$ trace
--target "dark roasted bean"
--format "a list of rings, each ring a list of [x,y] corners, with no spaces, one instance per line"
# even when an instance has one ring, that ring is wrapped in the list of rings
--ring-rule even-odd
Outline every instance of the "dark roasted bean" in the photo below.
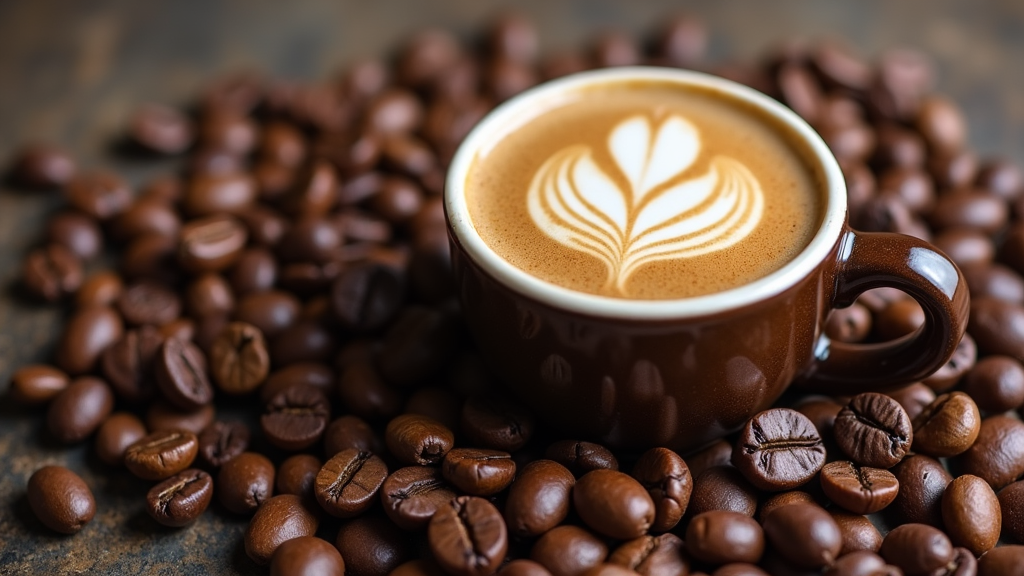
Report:
[[[921,382],[937,392],[943,392],[955,386],[968,371],[974,366],[977,359],[977,347],[973,339],[969,334],[965,334],[959,343],[950,359],[934,373]]]
[[[608,557],[607,561],[612,564],[617,564],[643,576],[668,576],[689,572],[689,560],[686,553],[686,547],[679,537],[669,532],[658,536],[644,536],[624,543],[620,546]]]
[[[187,222],[182,228],[178,251],[178,259],[182,267],[193,272],[215,272],[223,270],[235,263],[245,247],[248,235],[247,231],[240,221],[230,215],[218,214]]]
[[[128,446],[146,436],[146,428],[140,419],[131,413],[123,412],[118,412],[108,416],[96,433],[95,448],[98,457],[107,464],[117,466],[122,464],[125,452]]]
[[[180,316],[182,305],[180,297],[172,290],[154,282],[142,281],[127,286],[115,303],[127,325],[164,325]]]
[[[478,446],[511,452],[515,452],[523,447],[532,437],[535,427],[534,418],[529,411],[514,401],[495,396],[474,395],[467,399],[462,408],[461,415],[461,431],[471,443]],[[581,445],[581,454],[588,452],[587,461],[594,459],[589,453],[592,445]],[[577,466],[573,460],[571,468]]]
[[[337,316],[346,327],[359,331],[373,331],[381,328],[393,319],[398,312],[404,296],[404,281],[397,271],[391,267],[379,264],[365,264],[346,269],[334,282],[331,289],[333,308]]]
[[[204,273],[199,276],[186,287],[184,295],[185,306],[191,316],[196,317],[204,317],[218,315],[228,315],[233,311],[235,304],[234,297],[231,288],[223,277],[215,273]]]
[[[887,395],[897,401],[904,409],[908,416],[912,421],[920,415],[928,405],[935,401],[936,395],[935,391],[922,383],[918,382],[902,388],[888,393]]]
[[[306,385],[296,385],[285,389],[268,402],[266,413],[261,416],[260,423],[265,436],[274,445],[282,449],[294,451],[306,448],[320,439],[326,427],[330,414],[330,404],[322,391],[314,386]]]
[[[568,514],[571,502],[570,496],[575,480],[571,472],[563,466],[551,460],[536,460],[523,467],[510,487],[505,507],[505,516],[510,532],[516,537],[530,537],[540,535],[561,523]]]
[[[249,427],[238,421],[228,422],[216,421],[205,428],[198,434],[199,450],[199,455],[206,464],[214,468],[219,467],[241,454],[248,448],[250,437]]]
[[[913,421],[914,434],[913,447],[915,451],[935,457],[948,457],[957,455],[967,450],[977,439],[981,423],[981,416],[973,400],[966,393],[954,391],[940,396],[922,411]]]
[[[445,478],[461,491],[468,494],[478,496],[489,496],[500,492],[509,486],[515,477],[516,465],[507,452],[486,449],[464,448],[456,448],[446,453],[442,465],[442,472]]]
[[[148,430],[152,432],[167,430],[181,430],[190,432],[197,435],[214,421],[215,411],[213,405],[207,405],[194,411],[180,411],[162,402],[153,402],[147,411],[145,419]]]
[[[738,512],[751,517],[756,513],[758,499],[756,491],[734,467],[725,465],[719,465],[710,467],[694,479],[694,485],[687,511],[694,515],[713,510],[729,510]]]
[[[179,473],[154,486],[147,494],[147,511],[152,518],[162,525],[174,527],[184,526],[194,521],[206,510],[213,496],[213,483],[209,474],[199,469],[190,469]]]
[[[968,372],[963,385],[963,390],[976,404],[979,409],[993,413],[1000,413],[1020,407],[1024,402],[1024,366],[1014,358],[997,355],[993,355],[982,359]]]
[[[61,443],[68,444],[79,442],[91,435],[112,412],[114,404],[114,396],[109,386],[98,378],[86,376],[75,379],[51,401],[47,413],[47,428],[52,436]]]
[[[832,507],[829,511],[839,528],[842,535],[843,545],[840,554],[844,555],[858,551],[866,551],[877,552],[884,538],[868,517],[858,514],[852,514]]]
[[[250,522],[244,536],[244,545],[246,553],[256,564],[263,565],[267,564],[276,550],[286,541],[301,537],[314,535],[319,525],[318,517],[305,507],[301,498],[294,495],[286,494],[270,498],[263,505],[259,507]]]
[[[275,470],[271,461],[261,454],[253,452],[243,452],[222,465],[218,473],[216,484],[218,500],[230,513],[245,514],[253,512],[265,501],[270,498],[273,492],[275,477]]]
[[[1014,576],[1020,574],[1021,566],[1024,566],[1024,546],[1018,545],[1010,545],[997,548],[984,555],[978,562],[978,574],[981,576]]]
[[[315,480],[323,465],[320,459],[315,456],[307,454],[296,454],[288,458],[281,463],[276,473],[275,488],[276,493],[283,494],[295,494],[307,499],[313,499]]]
[[[391,326],[384,338],[377,364],[378,368],[387,381],[399,386],[410,386],[424,381],[445,367],[456,352],[457,332],[459,328],[454,317],[445,311],[415,306],[411,306],[402,311]]]
[[[254,292],[249,294],[239,300],[234,316],[238,320],[253,325],[261,331],[266,339],[273,338],[283,330],[294,323],[298,317],[300,306],[298,299],[291,293],[279,290],[266,290],[268,291]]]
[[[387,465],[379,457],[369,452],[351,448],[339,452],[326,462],[316,477],[314,483],[314,492],[316,499],[327,512],[336,517],[345,518],[353,517],[367,510],[374,502],[380,489],[388,475]]]
[[[196,217],[210,216],[221,213],[238,213],[253,204],[257,196],[256,183],[252,177],[241,172],[230,170],[220,173],[207,173],[194,175],[185,190],[182,200],[182,205],[189,216]]]
[[[983,420],[976,440],[970,448],[950,461],[950,468],[960,474],[972,474],[980,477],[989,483],[993,489],[998,490],[1019,478],[1024,472],[1024,424],[1019,420],[1002,415],[996,415]]]
[[[56,368],[45,365],[25,365],[15,371],[12,376],[9,391],[15,399],[26,404],[41,404],[47,402],[55,397],[68,387],[70,380],[67,374]]]
[[[270,362],[263,336],[259,329],[243,322],[234,322],[227,325],[213,343],[210,349],[210,371],[216,384],[221,390],[230,394],[244,394],[255,390],[266,379],[270,366]]]
[[[836,440],[840,448],[853,460],[863,465],[879,468],[889,468],[895,465],[905,456],[914,438],[910,420],[903,408],[894,400],[885,395],[873,393],[865,393],[854,397],[837,417],[834,430]]]
[[[686,547],[691,556],[698,560],[712,564],[722,564],[734,562],[743,562],[755,564],[760,560],[764,550],[764,535],[760,525],[753,519],[740,513],[728,511],[713,511],[700,514],[691,519],[686,530]]]
[[[159,332],[151,326],[145,325],[137,329],[127,331],[122,338],[105,350],[101,356],[100,365],[104,375],[119,398],[132,402],[149,399],[155,392],[154,376],[155,363],[159,349],[164,339]]]
[[[651,526],[651,532],[665,532],[673,528],[680,521],[688,506],[693,486],[693,480],[688,467],[681,457],[666,448],[653,448],[644,453],[636,463],[631,474],[647,491],[655,505],[655,519]]]
[[[182,471],[190,466],[198,453],[198,442],[194,433],[175,430],[173,431],[156,431],[138,440],[127,447],[124,456],[125,465],[134,475],[146,480],[162,480]]]
[[[193,344],[176,339],[170,339],[163,343],[158,353],[156,361],[156,382],[164,396],[176,407],[184,411],[194,410],[212,402],[214,392],[207,376],[207,361],[201,350]]]
[[[29,479],[27,489],[28,502],[34,514],[46,527],[63,534],[73,534],[78,532],[94,517],[96,508],[93,495],[87,484],[75,473],[61,466],[45,466],[35,471]]]
[[[890,508],[899,521],[909,523],[922,523],[941,528],[942,524],[941,509],[941,497],[952,477],[938,460],[925,455],[910,455],[892,470],[899,483],[899,491]]]
[[[763,524],[764,533],[767,540],[781,555],[796,566],[810,569],[823,567],[833,562],[838,556],[842,546],[842,537],[838,525],[826,511],[818,506],[810,504],[790,504],[776,509],[767,515]]]
[[[507,531],[504,520],[494,505],[482,498],[471,496],[460,496],[438,509],[428,524],[427,536],[431,551],[440,566],[447,572],[455,576],[486,576],[494,573],[504,558],[508,547]]]
[[[34,188],[54,188],[64,185],[75,175],[77,168],[75,161],[65,150],[49,144],[32,144],[26,146],[19,151],[13,163],[12,174],[19,184]]]
[[[95,220],[82,214],[74,212],[63,212],[55,215],[48,220],[46,230],[46,235],[49,242],[62,246],[75,256],[84,260],[91,260],[99,255],[103,247],[103,237],[100,229]]]
[[[896,496],[899,489],[899,484],[895,476],[887,470],[863,467],[848,461],[836,461],[822,467],[820,478],[823,491],[832,502],[852,512],[859,514],[871,514],[888,506]]]
[[[132,202],[131,192],[126,182],[111,172],[100,171],[98,172],[80,173],[69,179],[64,189],[65,196],[72,207],[98,220],[107,220],[126,210]]]
[[[573,472],[577,477],[594,470],[618,470],[619,466],[617,459],[608,449],[601,445],[589,442],[570,440],[563,440],[551,444],[545,452],[545,457],[560,463]]]
[[[579,576],[588,569],[597,565],[604,561],[608,554],[608,548],[603,541],[583,528],[570,525],[562,525],[547,531],[536,542],[531,549],[530,558],[543,566],[554,576]]]
[[[137,109],[131,119],[129,130],[134,141],[149,150],[163,154],[176,154],[184,151],[191,144],[193,137],[193,131],[192,126],[187,116],[175,109],[155,104],[146,104]]]
[[[381,499],[385,512],[392,521],[404,530],[417,530],[425,527],[437,510],[457,495],[444,480],[440,468],[425,466],[412,466],[399,469],[389,475],[381,488]]]
[[[999,491],[998,498],[1000,506],[1002,527],[1006,535],[1016,542],[1024,542],[1024,481],[1016,481]]]
[[[979,556],[994,547],[1000,535],[1002,518],[1000,502],[992,489],[984,479],[968,474],[954,479],[947,487],[942,497],[941,508],[945,530],[954,545],[965,547],[975,556]]]
[[[82,266],[77,256],[60,244],[53,243],[29,253],[23,263],[21,273],[22,284],[32,296],[47,302],[55,302],[64,297],[76,293],[83,281]]]
[[[871,551],[858,551],[848,554],[844,554],[824,573],[829,576],[869,576],[873,574],[883,574],[884,567],[886,566],[885,560]]]
[[[103,351],[122,337],[124,328],[119,314],[111,308],[104,306],[84,308],[71,316],[64,328],[56,353],[56,364],[70,375],[77,375],[89,372],[93,369]]]
[[[112,306],[123,290],[124,286],[120,276],[113,272],[106,271],[94,274],[86,279],[75,295],[75,304],[77,309],[82,309],[94,306]]]
[[[273,553],[270,563],[270,576],[344,576],[346,572],[346,564],[338,550],[325,540],[310,535],[301,536],[284,541]]]
[[[393,419],[388,423],[385,433],[385,442],[391,453],[401,462],[407,464],[428,465],[439,464],[454,444],[454,434],[440,423],[424,416],[412,414],[404,414]]]
[[[901,568],[907,576],[930,574],[948,564],[954,557],[953,547],[948,538],[940,531],[928,525],[911,523],[902,525],[892,529],[883,541],[879,553],[887,562]]]
[[[797,503],[816,504],[818,503],[814,496],[806,492],[798,490],[783,492],[776,493],[770,496],[761,503],[757,513],[757,517],[759,522],[763,523],[764,519],[774,510],[782,506]]]
[[[615,539],[626,540],[640,537],[647,532],[654,520],[654,504],[644,487],[633,478],[621,472],[605,469],[598,469],[584,474],[576,483],[572,491],[574,508],[577,513],[591,529]]]
[[[862,305],[856,303],[848,307],[835,310],[830,314],[825,329],[826,335],[831,339],[842,342],[859,342],[863,340],[870,334],[872,326],[872,318],[868,309]]]
[[[520,558],[512,561],[504,565],[497,573],[500,576],[551,576],[551,573],[542,565],[532,560]]]
[[[732,454],[732,463],[752,485],[762,490],[777,491],[792,489],[809,481],[821,468],[825,461],[825,447],[813,423],[804,415],[794,410],[783,408],[775,408],[757,414],[744,426]]]
[[[345,560],[347,574],[354,576],[371,576],[383,574],[390,574],[393,570],[412,556],[412,547],[407,534],[385,517],[367,515],[345,522],[338,531],[336,546]]]
[[[349,448],[378,453],[382,453],[384,448],[383,443],[370,426],[363,420],[354,416],[346,415],[336,419],[329,424],[324,434],[324,441],[325,455],[329,459],[339,452]]]

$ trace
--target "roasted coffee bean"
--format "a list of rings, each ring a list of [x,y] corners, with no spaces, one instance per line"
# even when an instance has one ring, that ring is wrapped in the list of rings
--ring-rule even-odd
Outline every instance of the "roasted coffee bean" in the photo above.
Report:
[[[255,390],[265,379],[269,371],[270,362],[262,332],[254,326],[241,322],[234,322],[227,325],[214,341],[210,350],[211,373],[215,382],[220,389],[230,394],[244,394]]]
[[[598,469],[584,474],[576,483],[572,491],[574,508],[577,513],[590,528],[609,537],[624,540],[640,537],[647,532],[654,520],[654,504],[644,487],[630,476],[614,470]]]
[[[126,182],[118,176],[110,172],[104,171],[80,173],[69,179],[64,188],[64,194],[70,205],[79,211],[99,220],[107,220],[126,210],[132,202],[132,194]]]
[[[337,202],[338,176],[334,167],[328,162],[324,160],[315,160],[304,169],[300,170],[296,176],[295,182],[281,200],[281,206],[286,212],[300,218],[310,218],[324,215],[332,209]]]
[[[47,427],[52,437],[64,444],[72,444],[83,440],[92,434],[112,412],[114,404],[114,396],[109,386],[98,378],[86,376],[74,379],[66,388],[53,398],[47,410]]]
[[[281,463],[276,472],[275,491],[280,494],[294,494],[311,500],[314,496],[314,486],[316,477],[323,465],[320,459],[312,455],[306,454],[296,454],[288,458]]]
[[[473,445],[510,452],[514,452],[522,448],[532,437],[535,427],[535,422],[532,414],[518,403],[501,397],[490,395],[472,395],[463,405],[461,413],[461,431]],[[599,448],[595,445],[579,443],[582,452],[587,454],[584,458],[589,462],[596,457],[590,451]],[[571,468],[577,466],[573,460]]]
[[[439,464],[454,444],[454,434],[440,423],[424,416],[412,414],[404,414],[393,419],[389,422],[385,432],[385,442],[391,453],[401,462],[407,464],[428,465]]]
[[[784,558],[796,566],[808,569],[821,568],[833,562],[838,556],[842,546],[842,536],[838,526],[831,516],[821,507],[810,504],[792,504],[773,510],[765,519],[763,525],[764,534],[768,542]]]
[[[302,320],[285,329],[272,340],[269,350],[272,362],[276,365],[288,365],[300,362],[312,362],[325,361],[333,357],[336,351],[337,345],[333,329],[329,329],[320,322],[312,320]]]
[[[892,470],[899,483],[899,491],[890,508],[899,521],[909,523],[922,523],[941,528],[942,524],[941,507],[941,497],[952,477],[938,460],[925,455],[910,455]]]
[[[46,237],[51,244],[60,245],[73,255],[83,260],[91,260],[99,255],[103,247],[103,237],[100,229],[95,220],[82,214],[74,212],[63,212],[53,216],[48,220],[46,228]],[[55,267],[60,265],[53,254],[49,255]]]
[[[1015,304],[1021,304],[1024,300],[1024,279],[1019,274],[1008,267],[998,263],[987,263],[985,264],[971,264],[960,266],[970,292],[973,298],[993,298]]]
[[[976,440],[970,448],[950,461],[950,468],[960,474],[971,474],[980,477],[989,483],[993,489],[998,490],[1024,475],[1024,424],[1019,420],[1002,415],[996,415],[983,420]]]
[[[198,442],[194,433],[182,431],[164,431],[153,432],[128,446],[124,455],[124,463],[131,472],[140,478],[147,480],[162,480],[183,471],[191,465],[198,452]]]
[[[147,411],[145,418],[147,429],[153,432],[165,430],[183,430],[198,435],[215,420],[215,408],[210,404],[193,411],[180,411],[165,403],[159,402],[153,402]]]
[[[942,497],[941,509],[946,532],[954,545],[967,548],[973,555],[978,556],[994,547],[1000,535],[1002,518],[1000,502],[992,489],[984,479],[968,474],[954,479],[947,487]]]
[[[397,270],[385,265],[368,263],[347,268],[333,283],[331,290],[333,307],[335,314],[345,327],[356,331],[365,332],[378,330],[391,321],[397,314],[404,298],[405,282]]]
[[[104,350],[100,360],[100,366],[104,375],[119,398],[132,402],[149,399],[155,393],[154,376],[156,356],[164,339],[160,332],[151,326],[146,325],[136,329],[127,331],[121,339]]]
[[[529,557],[540,564],[550,572],[552,576],[577,576],[604,561],[608,554],[608,548],[603,541],[583,528],[570,525],[562,525],[547,531],[534,543]]]
[[[880,555],[889,563],[899,567],[907,576],[929,574],[949,564],[954,556],[954,549],[948,538],[940,531],[930,526],[922,524],[910,523],[893,528],[886,536],[879,551]]]
[[[131,413],[123,412],[117,412],[109,416],[98,429],[95,440],[95,448],[98,458],[109,465],[118,466],[122,464],[125,452],[128,446],[146,436],[146,428],[140,419]]]
[[[275,284],[278,274],[278,265],[272,254],[264,248],[249,248],[241,252],[235,263],[227,273],[227,277],[234,292],[240,295],[271,289]]]
[[[31,144],[23,147],[17,154],[12,164],[12,175],[17,183],[28,187],[45,189],[59,187],[69,182],[76,172],[77,168],[75,161],[66,151],[56,146],[48,144]]]
[[[151,151],[163,154],[176,154],[184,151],[192,142],[194,134],[190,121],[184,114],[172,108],[155,104],[146,104],[137,109],[133,115],[130,124],[129,131],[133,140],[140,145]]]
[[[308,385],[296,385],[285,389],[268,402],[265,413],[260,418],[261,427],[268,440],[274,445],[282,449],[294,451],[304,449],[316,442],[323,434],[330,416],[330,405],[324,393],[318,388]]]
[[[263,565],[268,563],[276,550],[286,541],[305,536],[313,536],[319,525],[319,520],[316,514],[307,509],[299,496],[287,494],[272,497],[256,510],[245,532],[244,543],[246,553],[256,564]]]
[[[978,574],[981,576],[1015,576],[1020,574],[1021,566],[1024,566],[1024,546],[1018,545],[1011,545],[997,548],[992,550],[984,555],[978,562]]]
[[[164,325],[180,316],[182,305],[180,297],[173,291],[159,284],[152,282],[143,281],[127,286],[116,302],[116,306],[126,322],[131,325]]]
[[[977,408],[992,413],[1000,413],[1020,407],[1024,402],[1024,366],[1012,357],[994,355],[982,359],[968,372],[964,381],[963,390],[976,404]]]
[[[251,452],[243,452],[222,464],[218,473],[216,484],[218,501],[229,511],[236,514],[249,514],[272,496],[275,480],[275,469],[272,462],[262,454]]]
[[[505,518],[512,536],[523,538],[537,536],[550,530],[562,522],[568,514],[571,502],[570,495],[576,480],[570,471],[559,463],[549,460],[534,460],[521,469],[510,487],[505,506]]]
[[[894,340],[912,333],[924,324],[925,320],[924,312],[920,305],[915,300],[903,298],[891,303],[875,317],[874,329],[879,339],[886,341]]]
[[[907,453],[913,440],[913,432],[910,420],[903,408],[893,398],[873,392],[856,395],[837,417],[834,429],[835,438],[840,448],[854,461],[865,466],[880,468],[890,468],[899,462]]]
[[[289,292],[278,290],[269,290],[260,292],[254,292],[240,299],[234,315],[235,319],[252,325],[259,329],[263,334],[265,338],[273,338],[296,321],[300,310],[300,304],[297,298]]]
[[[413,131],[421,124],[424,112],[423,106],[417,98],[409,92],[399,89],[390,89],[373,98],[368,107],[366,115],[366,127],[369,131],[381,134],[407,133]]]
[[[944,573],[959,576],[968,576],[977,574],[977,566],[978,562],[974,555],[967,549],[963,547],[954,548],[954,557],[944,569]]]
[[[963,147],[967,134],[966,122],[960,110],[951,101],[939,96],[928,96],[922,101],[917,116],[915,125],[930,147],[935,150],[955,151]]]
[[[223,270],[235,263],[245,247],[248,236],[247,231],[240,221],[229,215],[219,214],[187,222],[182,228],[178,251],[178,260],[184,269],[194,272],[215,272]]]
[[[353,576],[370,576],[389,573],[412,556],[412,551],[408,536],[385,517],[377,516],[363,516],[344,523],[339,530],[336,541],[336,547],[345,559],[347,573]]]
[[[792,489],[809,481],[821,468],[825,461],[825,447],[813,423],[804,415],[794,410],[783,408],[775,408],[761,412],[748,421],[741,432],[733,451],[732,462],[751,484],[762,490],[777,491]]]
[[[388,474],[387,466],[379,457],[369,452],[350,448],[340,452],[327,461],[315,478],[314,491],[316,499],[327,512],[336,517],[349,518],[364,512],[373,504]]]
[[[587,569],[581,573],[581,576],[632,576],[637,573],[616,564],[606,563],[602,563]]]
[[[925,409],[925,408],[933,403],[937,397],[935,391],[922,383],[918,382],[886,394],[898,402],[907,414],[911,421],[919,416]]]
[[[165,340],[157,355],[155,372],[157,385],[164,396],[176,407],[185,411],[194,410],[212,402],[213,398],[213,389],[207,376],[207,363],[202,351],[193,344],[176,339]]]
[[[383,453],[384,449],[383,443],[370,426],[360,418],[348,415],[339,417],[329,424],[324,434],[324,450],[326,458],[330,458],[343,450],[350,448],[377,453]]]
[[[119,269],[127,278],[136,279],[145,278],[157,280],[163,283],[173,283],[178,281],[180,269],[177,259],[177,240],[158,234],[143,234],[129,242],[125,247],[121,257]]]
[[[954,227],[975,229],[987,234],[993,234],[1003,229],[1008,221],[1009,215],[1009,210],[1006,204],[1001,198],[984,191],[971,191],[944,195],[940,197],[930,215],[930,222],[934,228],[943,229]]]
[[[694,485],[689,504],[688,512],[695,515],[714,510],[731,510],[753,517],[756,511],[758,498],[756,489],[746,481],[742,474],[732,466],[719,465],[710,467],[694,479]]]
[[[524,559],[516,559],[504,565],[497,573],[500,576],[551,576],[551,573],[542,565],[532,560]]]
[[[964,393],[956,391],[940,396],[913,419],[914,434],[913,447],[915,451],[938,458],[954,456],[964,452],[975,442],[980,429],[981,417],[977,407],[971,397]]]
[[[545,457],[558,462],[570,470],[577,476],[581,476],[593,470],[618,470],[619,466],[617,459],[607,448],[598,444],[587,442],[571,440],[561,440],[550,445],[545,452]]]
[[[115,237],[123,241],[130,240],[143,234],[151,233],[173,238],[178,236],[181,226],[181,220],[171,203],[161,199],[143,199],[136,202],[128,209],[113,220],[110,226],[112,232]],[[96,249],[93,255],[98,254],[100,245],[97,237]],[[82,255],[85,258],[91,257]]]
[[[112,306],[123,290],[124,285],[119,275],[108,271],[94,274],[87,278],[75,295],[75,305],[77,309],[82,309],[95,306]]]
[[[299,384],[310,385],[322,389],[327,395],[332,392],[334,381],[334,371],[328,366],[317,363],[297,363],[271,373],[260,388],[259,398],[261,402],[265,403],[288,387]]]
[[[858,514],[852,514],[832,507],[829,511],[840,530],[843,544],[840,554],[844,555],[858,551],[867,551],[876,552],[881,545],[883,538],[881,534],[868,517]]]
[[[820,478],[822,488],[825,494],[832,502],[845,509],[858,514],[871,514],[888,506],[896,496],[899,489],[899,484],[895,476],[890,471],[875,468],[863,467],[848,461],[835,461],[822,467]]]
[[[760,560],[764,550],[764,534],[759,524],[751,518],[740,513],[728,511],[712,511],[693,516],[686,529],[686,549],[695,559],[712,564],[722,564],[734,562],[743,562],[755,564]]]
[[[278,243],[276,253],[285,262],[315,262],[322,263],[330,261],[335,257],[337,250],[344,240],[340,230],[330,221],[324,218],[316,217],[306,217],[293,223]]]
[[[508,548],[507,532],[504,520],[494,505],[482,498],[471,496],[459,496],[438,509],[429,522],[427,536],[433,556],[445,571],[455,576],[486,576],[494,573],[504,558]]]
[[[343,576],[346,572],[346,564],[338,550],[328,542],[314,536],[301,536],[283,542],[272,555],[270,563],[270,576]]]
[[[416,306],[409,306],[402,311],[391,326],[384,338],[377,364],[378,368],[387,381],[398,386],[410,386],[425,381],[445,367],[457,351],[455,345],[457,341],[459,327],[454,317],[446,311]]]
[[[959,343],[950,359],[934,373],[921,382],[938,392],[943,392],[955,386],[968,371],[974,366],[977,359],[977,347],[973,339],[969,334],[965,334]]]
[[[66,468],[59,466],[45,466],[35,471],[29,479],[27,489],[28,502],[35,516],[48,528],[63,534],[73,534],[78,532],[94,517],[96,509],[95,500],[89,487],[77,474]]]
[[[70,380],[67,374],[56,368],[46,365],[25,365],[15,371],[12,376],[9,391],[14,398],[25,404],[41,404],[49,401],[58,395],[68,387]]]
[[[477,496],[489,496],[500,492],[509,486],[515,477],[516,465],[507,452],[486,449],[464,448],[456,448],[448,452],[444,457],[442,465],[442,475],[462,492]]]
[[[885,574],[884,570],[886,565],[885,560],[873,552],[869,551],[858,551],[848,554],[844,554],[824,573],[829,576],[868,576],[874,574]]]
[[[31,295],[43,301],[54,302],[77,291],[83,282],[82,266],[77,256],[60,244],[53,243],[30,252],[22,264],[21,282]]]
[[[403,412],[410,414],[419,414],[433,419],[441,423],[450,429],[455,430],[459,428],[460,411],[462,403],[454,391],[439,387],[429,386],[420,389],[410,395],[406,401]]]
[[[114,309],[104,306],[99,306],[82,309],[73,314],[65,325],[56,353],[56,364],[70,375],[78,375],[92,371],[103,351],[122,337],[124,329],[120,316]]]
[[[1005,487],[998,493],[1001,515],[1001,521],[1004,533],[1017,542],[1024,542],[1024,481],[1017,481]]]
[[[456,497],[456,493],[444,480],[440,468],[425,466],[412,466],[399,469],[389,475],[381,488],[381,499],[385,512],[392,521],[404,530],[418,530],[424,528],[438,509]]]
[[[1020,361],[1024,361],[1024,306],[1006,302],[991,298],[972,298],[968,329],[970,334],[976,342],[980,352],[985,355],[999,354],[1012,357]]]
[[[989,265],[995,257],[995,246],[988,234],[973,228],[951,227],[944,229],[930,241],[961,268],[978,265]]]
[[[211,172],[194,175],[185,190],[181,205],[189,216],[200,217],[224,213],[237,213],[252,205],[257,197],[256,181],[250,176],[237,171],[230,170],[219,173]]]
[[[198,436],[199,455],[206,464],[213,468],[217,468],[246,451],[249,444],[250,436],[249,428],[244,423],[237,421],[228,422],[217,421],[204,428]]]
[[[872,316],[866,307],[856,303],[846,308],[833,310],[826,323],[825,332],[828,337],[834,340],[842,342],[861,342],[870,334],[872,327]]]
[[[644,453],[634,466],[631,475],[644,486],[655,505],[655,519],[651,526],[651,532],[665,532],[673,528],[680,521],[688,506],[693,486],[693,480],[688,467],[681,457],[666,448],[653,448]]]
[[[686,552],[686,547],[679,537],[669,532],[658,536],[644,536],[624,543],[611,553],[607,560],[609,563],[621,566],[644,576],[666,576],[689,572],[689,559]]]
[[[764,519],[775,509],[786,505],[797,503],[816,504],[818,503],[814,496],[805,491],[793,490],[795,491],[782,492],[776,493],[770,496],[761,503],[758,509],[757,516],[759,522],[763,523]]]
[[[213,496],[213,481],[208,473],[197,469],[189,469],[172,476],[150,489],[146,497],[146,510],[153,519],[164,526],[177,527],[184,526],[194,521],[206,510]]]
[[[792,408],[807,417],[814,426],[823,441],[831,440],[835,418],[842,409],[842,405],[829,398],[810,396],[801,401]]]
[[[186,287],[184,296],[185,306],[191,316],[196,317],[205,317],[215,315],[228,315],[233,311],[235,304],[231,288],[223,277],[215,273],[204,273],[195,279]]]

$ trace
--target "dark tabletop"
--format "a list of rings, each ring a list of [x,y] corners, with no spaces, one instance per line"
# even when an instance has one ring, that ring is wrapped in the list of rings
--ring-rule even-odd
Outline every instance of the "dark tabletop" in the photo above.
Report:
[[[114,166],[136,183],[169,165],[122,160],[111,152],[134,105],[147,100],[182,105],[218,72],[248,68],[295,79],[323,78],[356,57],[386,54],[405,34],[424,26],[443,26],[466,38],[492,14],[513,6],[537,20],[545,51],[578,45],[595,32],[613,26],[640,33],[656,25],[661,17],[682,11],[702,16],[712,28],[711,61],[749,58],[782,39],[839,36],[867,57],[894,46],[917,47],[933,55],[939,69],[939,89],[964,106],[969,121],[971,143],[982,156],[1005,156],[1024,166],[1024,1],[965,2],[953,0],[865,0],[844,2],[813,0],[735,0],[730,2],[573,0],[482,1],[272,0],[87,0],[0,0],[0,162],[5,163],[19,143],[29,140],[53,141],[67,146],[85,167]],[[66,450],[45,438],[40,412],[26,411],[0,395],[0,574],[259,573],[240,547],[246,521],[215,510],[187,529],[173,530],[158,527],[142,510],[147,484],[101,465],[86,444]],[[6,389],[11,372],[25,362],[46,360],[56,338],[62,310],[29,304],[15,297],[11,288],[22,255],[38,240],[44,216],[58,205],[58,197],[2,189],[0,201],[0,393]],[[98,504],[97,518],[75,537],[55,536],[32,517],[24,493],[28,477],[41,465],[63,464],[79,472],[94,489]]]

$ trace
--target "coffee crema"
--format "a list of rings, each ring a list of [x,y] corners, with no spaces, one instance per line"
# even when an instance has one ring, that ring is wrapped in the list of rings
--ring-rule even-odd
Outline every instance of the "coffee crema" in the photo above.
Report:
[[[822,179],[786,127],[746,103],[711,90],[662,81],[616,82],[568,91],[506,131],[477,153],[466,176],[465,191],[471,222],[485,243],[509,263],[542,280],[581,292],[628,299],[675,299],[709,294],[748,284],[784,266],[807,246],[821,222],[823,207]]]

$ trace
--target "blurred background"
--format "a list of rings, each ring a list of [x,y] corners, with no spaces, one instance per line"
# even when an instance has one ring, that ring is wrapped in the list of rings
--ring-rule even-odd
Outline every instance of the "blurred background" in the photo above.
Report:
[[[296,81],[331,78],[358,57],[390,57],[411,33],[425,27],[446,28],[468,43],[478,40],[481,28],[496,14],[513,10],[534,19],[539,30],[542,54],[583,47],[597,34],[613,27],[642,38],[674,14],[688,14],[704,21],[709,33],[708,66],[733,61],[753,63],[784,40],[840,38],[856,53],[870,59],[896,46],[920,49],[935,61],[938,91],[964,107],[971,145],[982,157],[1001,156],[1024,166],[1024,1],[872,0],[823,2],[819,0],[734,0],[726,2],[671,0],[456,0],[403,2],[387,0],[148,0],[140,3],[127,0],[0,0],[0,164],[5,165],[20,144],[29,141],[55,142],[69,149],[84,167],[112,166],[136,183],[170,165],[127,159],[114,153],[130,115],[139,103],[156,102],[184,107],[217,75],[242,69]],[[103,487],[96,528],[73,538],[56,538],[25,519],[24,478],[43,463],[60,462],[79,468],[90,465],[85,445],[69,450],[38,443],[39,414],[17,414],[12,406],[3,406],[0,419],[0,549],[0,573],[129,572],[221,573],[254,571],[239,546],[245,519],[228,520],[209,514],[194,528],[151,536],[150,525],[116,507],[117,480]],[[57,204],[57,198],[2,190],[0,202],[0,393],[17,365],[44,359],[54,343],[61,310],[26,305],[9,291],[23,253],[37,240],[44,216]]]

